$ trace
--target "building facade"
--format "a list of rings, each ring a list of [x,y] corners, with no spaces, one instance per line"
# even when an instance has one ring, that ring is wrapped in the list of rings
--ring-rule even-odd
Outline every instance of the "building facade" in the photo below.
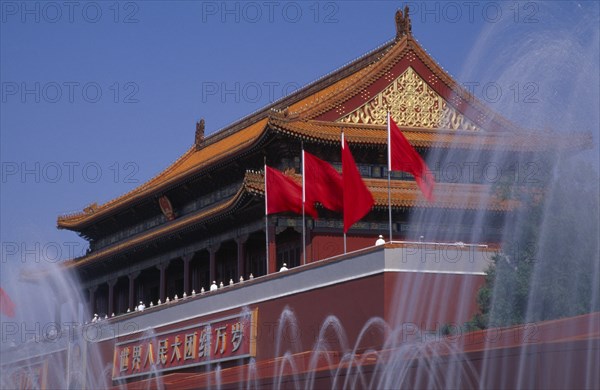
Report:
[[[468,320],[477,309],[475,302],[448,304],[441,291],[465,291],[473,298],[483,282],[486,268],[500,241],[502,221],[520,206],[519,200],[502,198],[481,174],[454,180],[443,174],[444,165],[429,165],[436,177],[435,202],[426,201],[411,175],[392,172],[391,193],[393,242],[374,248],[377,237],[388,232],[387,112],[391,113],[406,137],[425,160],[433,153],[464,152],[464,159],[452,163],[465,166],[471,151],[478,150],[481,167],[501,152],[513,159],[558,148],[583,149],[590,140],[589,134],[574,134],[567,143],[553,135],[522,129],[490,110],[447,74],[413,38],[407,11],[396,14],[396,36],[387,43],[313,83],[218,132],[206,136],[204,120],[197,122],[193,146],[171,165],[148,182],[103,205],[91,204],[79,213],[58,217],[58,228],[72,230],[89,241],[89,253],[64,265],[78,275],[87,301],[90,321],[97,313],[100,336],[85,344],[97,345],[103,366],[101,375],[110,386],[151,387],[158,382],[178,388],[210,387],[220,384],[237,388],[243,381],[267,388],[298,383],[331,387],[334,367],[344,367],[342,377],[357,377],[334,348],[318,357],[310,353],[325,334],[337,344],[353,345],[356,354],[380,350],[386,345],[387,333],[379,331],[363,334],[369,319],[377,318],[389,324],[395,322],[398,286],[424,291],[419,301],[403,304],[416,307],[404,320],[438,335],[441,324]],[[319,208],[320,219],[306,221],[306,246],[302,242],[303,218],[289,213],[264,217],[264,162],[301,181],[301,148],[341,168],[340,135],[343,130],[364,180],[376,200],[372,211],[348,232],[348,254],[344,255],[341,215]],[[411,217],[432,209],[444,212],[437,226],[414,226]],[[470,227],[483,215],[485,223],[480,242],[470,243]],[[70,385],[96,383],[87,375],[69,377]],[[343,325],[343,331],[328,327],[329,317]],[[71,344],[62,350],[72,365],[73,348]],[[377,372],[367,359],[357,364]],[[294,353],[282,356],[284,342]],[[490,201],[481,203],[483,193]],[[285,264],[288,271],[278,272]]]
[[[551,136],[542,134],[535,136],[489,110],[448,75],[415,41],[409,27],[398,25],[396,38],[344,67],[217,133],[205,137],[203,120],[197,123],[194,145],[169,167],[145,184],[103,205],[91,204],[80,213],[58,217],[58,227],[75,231],[89,241],[89,253],[70,262],[69,267],[75,269],[85,287],[91,313],[115,315],[132,310],[141,301],[148,303],[209,288],[213,281],[225,283],[273,273],[285,263],[290,267],[301,265],[306,251],[306,262],[311,262],[343,253],[340,216],[321,209],[321,218],[307,222],[308,236],[306,248],[301,243],[302,218],[291,215],[271,216],[269,238],[270,260],[265,257],[264,189],[262,172],[263,162],[288,172],[300,180],[301,147],[341,168],[339,133],[344,132],[363,176],[376,201],[373,211],[349,232],[348,250],[369,247],[378,235],[388,231],[386,116],[389,111],[413,146],[426,158],[432,150],[464,150],[465,157],[474,149],[485,149],[480,158],[481,167],[500,150],[518,160],[522,155],[551,148],[559,144]],[[454,224],[453,211],[473,210],[473,216],[484,207],[489,216],[483,243],[494,244],[500,239],[493,227],[517,206],[517,202],[496,197],[482,206],[478,200],[480,194],[493,193],[492,185],[481,174],[474,180],[466,175],[457,181],[436,164],[431,167],[436,177],[435,202],[430,204],[423,198],[409,173],[393,172],[392,195],[394,240],[415,240],[426,233],[409,225],[409,215],[431,208],[444,210],[449,223],[427,231],[427,241],[441,241],[456,237],[456,232],[469,229],[469,220]],[[588,141],[584,134],[572,139],[570,147],[578,149]],[[468,161],[452,161],[457,166]]]

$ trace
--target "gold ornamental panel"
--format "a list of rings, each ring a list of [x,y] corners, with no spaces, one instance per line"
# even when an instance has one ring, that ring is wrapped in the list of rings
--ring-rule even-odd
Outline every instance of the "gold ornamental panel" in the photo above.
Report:
[[[480,128],[451,106],[438,94],[416,73],[412,67],[408,67],[406,71],[397,78],[386,88],[363,105],[337,121],[356,124],[373,124],[386,125],[388,108],[393,118],[399,126],[470,131],[482,131]]]

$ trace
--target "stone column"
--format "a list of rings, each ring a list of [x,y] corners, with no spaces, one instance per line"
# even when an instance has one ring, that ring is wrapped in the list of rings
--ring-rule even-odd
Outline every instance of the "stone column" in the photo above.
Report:
[[[108,286],[108,310],[107,315],[110,317],[114,311],[114,288],[118,280],[117,278],[110,280],[107,282]]]
[[[183,261],[184,269],[184,281],[183,290],[186,295],[188,295],[191,293],[190,286],[190,262],[194,256],[194,255],[195,254],[191,253],[185,255],[181,257]]]
[[[246,243],[248,239],[249,235],[245,234],[236,238],[237,248],[237,280],[241,275],[246,279],[245,271]]]
[[[129,301],[128,308],[132,310],[132,312],[135,308],[136,304],[134,300],[134,298],[135,288],[134,290],[135,279],[139,276],[140,272],[138,271],[136,272],[131,273],[128,275],[129,279]]]

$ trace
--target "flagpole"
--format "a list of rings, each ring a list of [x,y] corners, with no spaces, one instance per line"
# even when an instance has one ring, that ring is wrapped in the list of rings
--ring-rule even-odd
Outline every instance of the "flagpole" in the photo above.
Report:
[[[264,156],[264,171],[265,205],[265,233],[266,255],[266,274],[270,273],[269,272],[269,239],[268,216],[268,212],[267,179],[267,173],[266,156]]]
[[[305,165],[303,141],[302,139],[301,143],[301,147],[302,169],[302,233],[303,255],[303,265],[307,264],[306,263],[306,234],[305,213],[305,204],[306,200],[305,191]]]
[[[391,242],[393,237],[392,236],[392,216],[391,193],[391,138],[390,117],[390,113],[388,109],[387,118],[387,141],[388,173],[388,201],[389,223],[389,241]]]

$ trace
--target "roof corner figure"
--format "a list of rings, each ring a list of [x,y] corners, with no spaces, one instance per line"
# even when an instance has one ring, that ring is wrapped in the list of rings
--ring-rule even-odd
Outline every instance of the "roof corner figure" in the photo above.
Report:
[[[385,241],[382,235],[379,235],[379,236],[375,243],[376,246],[380,246],[385,244]]]
[[[411,35],[412,28],[411,25],[411,21],[409,15],[409,7],[406,5],[404,8],[404,13],[399,9],[395,12],[396,32],[396,39],[399,39],[406,35]]]
[[[205,127],[205,121],[202,117],[199,122],[196,122],[195,139],[195,144],[196,150],[200,149],[200,144],[204,141]]]

